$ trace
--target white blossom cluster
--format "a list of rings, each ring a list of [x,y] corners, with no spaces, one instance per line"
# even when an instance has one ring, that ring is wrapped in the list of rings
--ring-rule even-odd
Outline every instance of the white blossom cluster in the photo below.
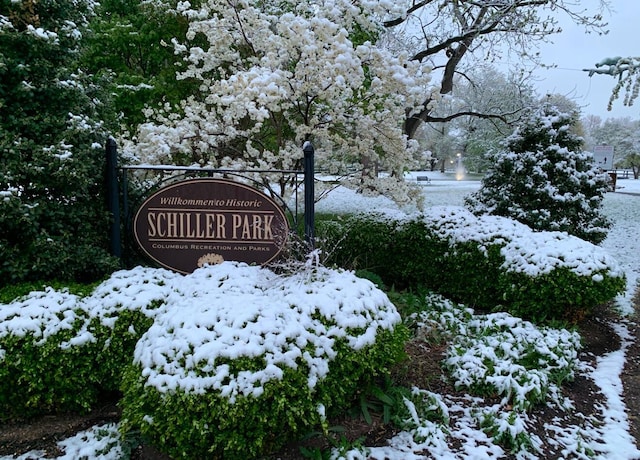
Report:
[[[173,39],[175,53],[183,55],[188,66],[177,78],[200,81],[199,93],[182,102],[179,108],[168,106],[146,112],[149,122],[141,126],[137,134],[136,155],[143,163],[175,163],[180,156],[197,159],[201,165],[229,168],[292,169],[302,157],[302,143],[310,139],[316,147],[319,161],[357,164],[364,158],[390,171],[398,171],[411,160],[411,144],[403,133],[402,125],[407,113],[424,102],[430,69],[409,60],[407,55],[395,56],[374,44],[384,17],[401,14],[397,4],[383,0],[361,1],[337,0],[295,0],[258,2],[209,0],[196,10],[187,1],[178,4],[178,12],[189,18],[190,24],[185,40]],[[395,182],[402,183],[400,175]]]

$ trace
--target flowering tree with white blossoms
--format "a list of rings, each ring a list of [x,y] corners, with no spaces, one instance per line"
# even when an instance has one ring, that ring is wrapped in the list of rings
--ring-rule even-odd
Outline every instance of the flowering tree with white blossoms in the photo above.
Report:
[[[402,169],[411,163],[413,144],[403,133],[402,124],[407,114],[423,102],[429,79],[429,69],[403,55],[395,56],[375,45],[376,36],[383,30],[382,20],[402,12],[390,0],[295,0],[250,2],[246,0],[209,0],[194,10],[188,2],[180,3],[177,9],[191,21],[185,40],[174,39],[175,50],[190,64],[177,78],[200,80],[199,92],[182,101],[179,108],[166,106],[159,110],[147,110],[149,121],[141,126],[137,135],[136,154],[141,161],[150,163],[197,164],[210,167],[241,169],[290,169],[300,167],[303,141],[310,140],[315,144],[318,163],[336,173],[346,166],[359,165],[359,172],[350,184],[365,190],[377,190],[401,202],[411,199],[411,188],[402,181]],[[279,178],[262,175],[262,180],[272,186]],[[379,168],[391,173],[382,180],[376,173]],[[286,183],[280,182],[278,192],[285,194]],[[209,48],[198,46],[204,38]]]

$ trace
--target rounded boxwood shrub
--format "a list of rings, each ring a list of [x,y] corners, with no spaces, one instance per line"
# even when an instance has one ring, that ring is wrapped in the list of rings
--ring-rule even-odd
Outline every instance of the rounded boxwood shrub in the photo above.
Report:
[[[87,335],[98,344],[94,361],[100,364],[95,369],[102,390],[114,391],[120,388],[124,370],[131,362],[135,345],[142,335],[153,323],[155,316],[159,314],[172,296],[177,294],[171,286],[173,280],[182,279],[181,275],[162,269],[137,267],[130,270],[123,270],[116,272],[108,279],[96,287],[91,296],[84,299],[83,306],[88,312],[89,320],[81,334]]]
[[[174,288],[182,294],[166,305],[136,346],[133,363],[126,371],[123,383],[123,432],[139,431],[149,442],[174,458],[252,458],[278,449],[287,442],[311,429],[326,428],[326,417],[351,405],[360,389],[368,387],[377,376],[383,375],[402,357],[406,332],[398,313],[385,294],[367,280],[356,277],[353,273],[314,267],[288,275],[279,275],[265,268],[226,262],[213,267],[205,267],[182,279]]]
[[[183,277],[165,270],[139,268],[117,272],[94,289],[75,287],[84,297],[72,294],[66,289],[58,290],[48,287],[40,291],[35,291],[0,306],[0,420],[31,417],[40,414],[70,411],[83,412],[94,407],[100,392],[119,390],[125,366],[131,363],[134,348],[141,335],[151,326],[153,319],[173,291],[167,284],[167,280]]]
[[[34,292],[0,308],[0,420],[21,419],[44,413],[68,411],[86,411],[95,403],[98,393],[94,360],[96,352],[94,344],[88,341],[77,342],[78,333],[87,322],[88,314],[78,307],[78,297],[65,291],[57,291],[49,288],[44,291]]]

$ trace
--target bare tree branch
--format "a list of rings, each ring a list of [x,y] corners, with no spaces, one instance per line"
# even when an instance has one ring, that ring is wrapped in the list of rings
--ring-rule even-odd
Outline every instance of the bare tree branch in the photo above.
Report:
[[[528,54],[528,48],[535,45],[536,41],[544,41],[551,34],[560,32],[555,19],[558,11],[565,13],[573,20],[589,29],[600,30],[606,25],[602,20],[602,14],[588,15],[586,10],[574,2],[563,0],[423,0],[412,2],[403,16],[384,22],[385,27],[391,28],[402,25],[411,30],[416,27],[416,20],[421,31],[421,44],[415,47],[422,48],[412,53],[412,60],[421,61],[439,58],[445,60],[444,68],[439,85],[439,92],[444,95],[453,92],[454,76],[467,57],[472,56],[481,44],[485,44],[484,52],[506,42],[516,45],[523,55]],[[431,117],[431,99],[427,97],[419,113],[407,117],[405,124],[405,133],[411,137],[415,135],[421,122],[447,121],[448,117]],[[600,10],[608,6],[608,0],[600,0]],[[429,24],[422,24],[423,18],[429,18]],[[469,112],[464,115],[480,116],[474,112]],[[495,118],[496,114],[483,114]],[[547,16],[540,15],[547,12]]]

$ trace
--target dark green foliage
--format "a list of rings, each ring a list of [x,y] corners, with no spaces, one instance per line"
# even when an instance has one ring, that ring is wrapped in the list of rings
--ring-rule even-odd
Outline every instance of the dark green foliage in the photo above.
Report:
[[[633,173],[633,178],[637,180],[640,176],[640,153],[633,151],[635,152],[629,152],[623,159],[616,163],[616,166],[622,168],[630,168]]]
[[[123,408],[123,430],[139,429],[143,437],[173,458],[255,458],[260,453],[275,449],[290,436],[320,422],[314,403],[314,399],[300,373],[289,370],[285,371],[282,381],[267,384],[263,395],[259,398],[243,398],[231,405],[226,398],[214,393],[201,395],[178,392],[174,394],[160,394],[154,387],[145,387],[140,380],[140,369],[132,368],[127,371],[123,384],[124,397],[121,403]],[[145,421],[145,414],[153,418],[152,424]],[[303,415],[308,415],[302,420],[298,419]]]
[[[166,4],[163,8],[157,3],[150,3],[128,0],[109,0],[100,3],[96,15],[91,22],[83,47],[80,65],[90,73],[102,77],[112,96],[113,110],[117,113],[119,126],[133,133],[139,124],[146,120],[142,110],[147,106],[156,107],[164,103],[176,104],[198,89],[191,80],[176,80],[176,73],[185,64],[180,57],[175,55],[171,41],[175,38],[183,42],[188,26],[188,20]],[[198,3],[192,2],[193,7]]]
[[[22,281],[52,279],[85,281],[98,279],[116,265],[105,250],[108,221],[103,198],[104,133],[97,118],[97,94],[89,79],[74,66],[78,51],[78,33],[86,25],[91,12],[88,3],[62,0],[47,0],[40,2],[15,2],[0,0],[0,8],[13,25],[0,27],[0,286]],[[54,32],[58,34],[47,39],[42,35]]]
[[[105,391],[118,391],[122,381],[124,371],[131,362],[136,344],[142,335],[152,325],[153,320],[140,311],[124,309],[119,311],[112,328],[105,326],[104,321],[94,318],[91,322],[90,328],[96,337],[96,341],[100,346],[96,349],[95,362],[100,363],[96,368],[96,378],[100,383],[101,389]]]
[[[18,325],[41,322],[40,331],[35,336],[33,331],[25,334],[20,331],[5,331],[0,338],[0,421],[19,418],[24,419],[43,414],[69,411],[84,412],[95,406],[99,393],[119,391],[124,369],[131,363],[135,346],[140,337],[151,325],[154,320],[140,311],[121,308],[103,317],[93,317],[82,308],[81,302],[70,302],[69,307],[58,310],[54,317],[38,318],[35,311],[26,314]],[[11,298],[21,297],[29,285],[23,285],[22,289],[14,290],[6,288],[2,292]],[[75,285],[74,291],[86,295],[95,287],[91,285]],[[61,327],[71,317],[73,321],[72,327]],[[62,329],[53,334],[47,333],[51,329]],[[153,311],[153,305],[148,308]]]
[[[367,279],[376,285],[377,289],[378,288],[384,291],[385,287],[381,277],[375,273],[367,270],[355,270],[355,275],[363,279]]]
[[[85,320],[83,312],[78,311],[78,316],[73,329],[63,330],[42,341],[31,334],[24,336],[9,335],[0,338],[0,349],[5,351],[0,367],[0,421],[15,419],[24,419],[41,414],[71,411],[78,412],[86,412],[96,403],[99,392],[95,358],[97,350],[95,344],[88,343],[62,348],[61,344],[67,342],[74,337]]]
[[[504,243],[490,243],[481,248],[473,241],[454,243],[440,236],[420,218],[400,222],[373,215],[322,219],[316,221],[318,240],[325,254],[330,254],[326,263],[354,269],[365,269],[378,274],[386,285],[401,289],[415,289],[426,287],[454,301],[485,310],[502,310],[533,321],[566,320],[575,321],[624,290],[625,278],[599,272],[603,280],[595,282],[591,275],[581,276],[565,268],[560,268],[535,277],[502,269],[504,258],[500,252]]]
[[[50,287],[56,290],[67,290],[69,293],[77,295],[81,297],[89,295],[94,289],[96,285],[95,283],[89,284],[72,283],[56,281],[42,282],[36,282],[21,283],[12,285],[8,285],[0,288],[0,303],[9,303],[28,294],[33,291],[41,291],[48,287]]]
[[[407,330],[399,325],[394,331],[379,331],[374,345],[355,351],[339,340],[334,347],[337,352],[326,378],[310,389],[307,382],[307,368],[302,363],[297,370],[283,366],[283,379],[270,381],[264,385],[264,393],[259,397],[239,397],[232,405],[227,398],[212,390],[202,394],[188,394],[180,390],[170,393],[161,393],[151,386],[145,386],[140,367],[130,366],[126,371],[123,386],[123,432],[139,430],[143,437],[175,459],[210,458],[239,459],[253,458],[281,448],[286,442],[301,436],[315,428],[327,429],[318,408],[321,403],[327,409],[327,416],[342,412],[357,400],[359,391],[370,386],[377,377],[388,374],[389,368],[403,356]],[[252,359],[245,362],[233,362],[245,368],[252,368]]]
[[[509,312],[516,316],[542,321],[562,320],[572,322],[577,322],[592,313],[595,308],[611,300],[617,295],[623,292],[625,287],[625,278],[612,277],[605,273],[600,273],[604,279],[596,282],[591,277],[579,276],[565,268],[559,268],[549,273],[533,278],[517,273],[502,273],[499,279],[498,290],[503,292],[504,305],[509,305]]]
[[[545,105],[529,117],[504,143],[504,148],[490,154],[491,167],[482,182],[481,189],[467,198],[464,203],[476,214],[490,214],[512,218],[536,230],[563,231],[596,244],[605,239],[607,230],[611,224],[601,212],[602,198],[608,187],[606,175],[598,171],[591,155],[581,151],[582,139],[571,131],[577,119],[577,114],[561,113],[556,107]]]
[[[390,228],[391,223],[385,221],[378,216],[372,215],[345,216],[316,214],[316,237],[317,245],[322,248],[324,255],[328,258],[325,262],[349,269],[373,272],[387,279],[386,271],[393,269],[389,260],[385,255],[392,243],[393,234]],[[376,248],[375,251],[363,250],[366,248]]]
[[[504,420],[496,420],[494,413],[488,412],[481,415],[480,420],[480,428],[491,438],[497,443],[513,454],[524,451],[533,451],[535,448],[530,436],[526,431],[513,431],[517,434],[513,435],[510,430],[502,428],[504,425]],[[516,411],[511,411],[506,420],[508,424],[512,426],[516,424],[518,415]]]

